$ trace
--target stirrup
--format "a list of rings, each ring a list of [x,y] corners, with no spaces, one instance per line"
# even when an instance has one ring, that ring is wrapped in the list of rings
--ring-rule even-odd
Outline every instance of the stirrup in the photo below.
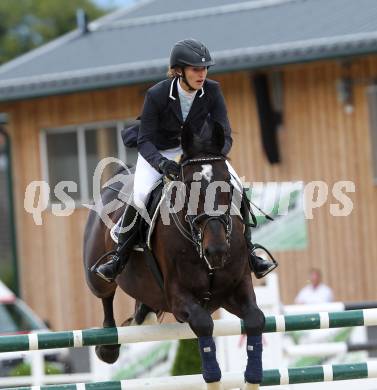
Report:
[[[125,265],[126,264],[121,264],[115,265],[117,268],[117,272],[116,272],[111,276],[106,276],[103,272],[99,271],[102,266],[106,266],[111,262],[122,262],[121,255],[115,252],[115,254],[112,254],[107,262],[99,265],[99,266],[94,269],[94,273],[98,276],[104,280],[109,283],[112,283],[115,279],[122,271]]]
[[[272,261],[270,267],[263,272],[258,272],[254,270],[253,269],[254,274],[257,279],[261,279],[265,277],[268,274],[274,270],[278,267],[278,264],[273,262]],[[252,266],[251,267],[252,269]]]
[[[107,277],[97,269],[94,272],[95,274],[103,280],[107,282],[107,283],[111,283],[114,282],[115,278],[111,278]]]
[[[260,279],[264,277],[272,271],[278,267],[278,263],[273,256],[266,248],[259,244],[250,244],[252,245],[251,250],[251,255],[249,261],[250,266],[255,275],[256,279]],[[251,256],[263,259],[263,260],[271,263],[271,266],[268,268],[263,272],[256,272],[252,264]],[[255,252],[258,248],[259,249],[263,251],[268,255],[268,259],[263,258],[262,256],[258,256]]]
[[[97,268],[104,258],[108,257],[108,256],[116,254],[116,250],[111,250],[105,253],[101,256],[98,259],[92,266],[90,269],[90,271],[95,273],[95,272]]]

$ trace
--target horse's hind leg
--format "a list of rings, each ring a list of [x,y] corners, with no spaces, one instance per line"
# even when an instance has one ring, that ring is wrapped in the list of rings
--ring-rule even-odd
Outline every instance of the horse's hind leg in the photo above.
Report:
[[[137,325],[142,325],[140,324],[147,325],[153,325],[158,323],[158,321],[156,313],[150,307],[143,303],[139,303],[137,309],[135,313],[134,320]]]
[[[154,325],[158,324],[158,319],[157,314],[153,311],[154,310],[145,304],[138,301],[136,301],[135,304],[135,311],[132,317],[123,322],[122,326],[148,325]]]
[[[265,323],[265,318],[263,313],[257,306],[254,293],[252,288],[251,279],[246,278],[235,291],[232,297],[229,298],[227,303],[222,306],[231,313],[236,315],[243,320],[245,330],[247,337],[247,351],[248,359],[246,369],[244,374],[245,382],[244,390],[250,390],[259,389],[259,385],[262,381],[263,377],[262,360],[262,333]]]
[[[107,363],[111,364],[115,362],[119,357],[119,353],[120,345],[104,345],[96,346],[95,350],[97,355],[99,359]],[[114,318],[113,311],[113,302],[115,291],[110,296],[106,298],[102,298],[102,302],[104,311],[104,317],[103,326],[104,328],[109,327],[115,327],[116,325]]]

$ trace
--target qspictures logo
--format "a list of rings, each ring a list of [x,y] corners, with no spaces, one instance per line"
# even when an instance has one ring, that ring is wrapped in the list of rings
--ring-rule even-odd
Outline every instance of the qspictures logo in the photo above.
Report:
[[[314,219],[314,210],[323,207],[328,207],[330,215],[337,217],[345,217],[351,214],[354,205],[350,195],[356,191],[354,182],[345,180],[337,181],[331,186],[323,181],[299,182],[269,183],[254,182],[250,183],[241,179],[241,183],[231,183],[237,188],[245,187],[251,195],[256,192],[260,193],[269,187],[268,196],[273,198],[274,202],[266,202],[264,198],[260,199],[258,205],[266,213],[272,213],[276,216],[287,215],[292,198],[297,195],[297,188],[301,188],[299,195],[305,219]],[[136,205],[142,217],[150,224],[151,222],[145,204],[134,198],[132,188],[132,174],[124,163],[116,158],[108,157],[101,160],[96,167],[92,180],[93,192],[93,204],[80,204],[96,212],[106,226],[110,229],[114,224],[109,215],[127,204]],[[232,192],[232,203],[231,214],[237,214],[241,203],[240,191],[231,191],[229,182],[219,181],[211,181],[210,167],[206,163],[201,172],[196,172],[189,186],[180,181],[164,182],[165,200],[162,204],[160,210],[164,225],[170,223],[169,213],[178,212],[182,210],[186,202],[188,201],[190,214],[196,215],[199,205],[199,195],[205,193],[204,210],[208,215],[219,215],[226,211],[228,205],[214,205],[217,192]],[[33,181],[26,187],[24,199],[24,209],[31,214],[36,225],[43,225],[43,214],[46,210],[51,209],[52,214],[61,217],[71,216],[77,206],[74,199],[71,195],[78,192],[78,183],[71,181],[61,181],[53,188],[45,181]],[[117,182],[123,183],[118,195],[108,203],[104,204],[101,195],[101,191]],[[115,175],[101,186],[103,173],[110,164],[117,164],[123,167],[124,171]],[[262,211],[252,207],[256,216],[263,216]],[[51,197],[52,191],[59,203],[51,203]],[[172,192],[178,194],[172,202]],[[154,186],[161,182],[161,178]]]

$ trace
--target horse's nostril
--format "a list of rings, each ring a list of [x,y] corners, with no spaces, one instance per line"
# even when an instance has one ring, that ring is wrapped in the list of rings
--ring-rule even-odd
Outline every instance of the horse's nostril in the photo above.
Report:
[[[216,245],[210,245],[206,247],[204,251],[206,256],[208,257],[217,256],[221,256],[227,253],[228,249],[227,245],[225,244],[220,244]]]

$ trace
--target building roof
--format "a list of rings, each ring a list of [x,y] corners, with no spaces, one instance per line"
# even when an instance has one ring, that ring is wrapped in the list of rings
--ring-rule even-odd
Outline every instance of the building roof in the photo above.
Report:
[[[377,0],[241,0],[231,3],[227,0],[140,0],[136,5],[117,11],[89,24],[90,32],[83,34],[76,30],[20,57],[0,67],[0,100],[19,99],[156,80],[163,78],[167,69],[169,52],[175,41],[190,37],[200,39],[209,47],[217,64],[212,71],[221,72],[255,68],[372,53],[377,51]]]

